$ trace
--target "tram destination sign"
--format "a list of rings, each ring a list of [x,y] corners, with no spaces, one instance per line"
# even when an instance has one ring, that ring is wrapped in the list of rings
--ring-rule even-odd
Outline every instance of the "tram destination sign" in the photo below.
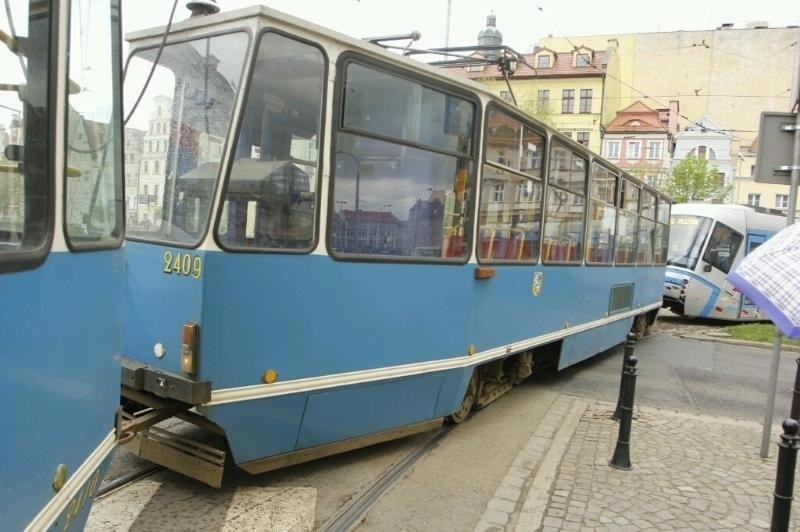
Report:
[[[759,130],[759,138],[754,176],[754,182],[789,185],[793,157],[794,130],[796,122],[796,114],[792,113],[763,111],[761,114]]]

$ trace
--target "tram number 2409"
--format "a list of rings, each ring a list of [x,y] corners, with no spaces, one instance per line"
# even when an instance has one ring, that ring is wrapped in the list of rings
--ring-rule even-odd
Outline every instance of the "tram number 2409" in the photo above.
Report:
[[[188,253],[165,251],[163,255],[163,272],[167,274],[172,274],[185,276],[189,276],[195,279],[200,278],[202,273],[202,260],[200,256]]]

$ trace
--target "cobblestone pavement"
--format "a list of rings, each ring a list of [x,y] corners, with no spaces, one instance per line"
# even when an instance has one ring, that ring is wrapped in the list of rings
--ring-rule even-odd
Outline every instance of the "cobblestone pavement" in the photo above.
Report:
[[[758,423],[644,407],[635,408],[630,447],[631,470],[619,470],[608,465],[617,444],[619,424],[611,419],[615,404],[562,395],[553,404],[544,421],[518,456],[487,506],[475,532],[572,530],[581,531],[737,530],[764,530],[770,527],[776,463],[775,454],[763,460],[759,454],[761,427]],[[780,429],[777,425],[772,434],[779,435]]]

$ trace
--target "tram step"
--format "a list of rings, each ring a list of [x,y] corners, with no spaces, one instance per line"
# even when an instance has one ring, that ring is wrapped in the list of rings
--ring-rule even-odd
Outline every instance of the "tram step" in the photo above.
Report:
[[[226,452],[217,448],[159,427],[153,426],[144,431],[136,433],[134,437],[122,446],[140,457],[197,480],[215,488],[221,488]]]

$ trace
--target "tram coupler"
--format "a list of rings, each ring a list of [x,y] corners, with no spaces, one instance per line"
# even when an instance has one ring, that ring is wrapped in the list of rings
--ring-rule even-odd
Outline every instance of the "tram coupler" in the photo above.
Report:
[[[626,339],[623,355],[622,374],[620,381],[620,385],[616,409],[612,415],[612,419],[618,421],[620,420],[622,399],[624,394],[624,385],[625,381],[624,377],[625,369],[628,364],[628,362],[633,355],[636,341],[635,333],[629,332]]]
[[[777,464],[777,468],[771,524],[771,531],[778,532],[788,531],[791,513],[791,505],[793,497],[793,488],[798,447],[800,449],[800,436],[798,436],[800,425],[797,420],[790,418],[782,422],[783,432],[780,437]]]
[[[620,410],[620,423],[618,437],[616,447],[612,458],[609,463],[612,467],[625,470],[629,470],[632,468],[630,460],[630,437],[633,413],[633,409],[635,389],[637,357],[631,355],[626,366],[623,375],[623,382],[624,392],[621,403]]]

